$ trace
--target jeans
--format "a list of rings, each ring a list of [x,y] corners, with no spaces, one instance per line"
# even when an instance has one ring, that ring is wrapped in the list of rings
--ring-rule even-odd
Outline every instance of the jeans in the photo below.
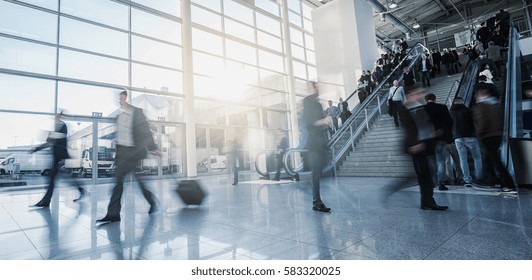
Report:
[[[435,182],[437,185],[444,184],[442,183],[446,180],[445,171],[445,159],[446,147],[447,143],[445,141],[437,140],[439,141],[435,141],[435,159],[436,163],[437,175]]]
[[[475,171],[475,175],[476,179],[482,179],[482,158],[479,143],[477,138],[473,137],[455,138],[455,144],[460,160],[460,164],[462,171],[464,175],[464,181],[471,184],[472,180],[468,163],[468,158],[467,149],[471,152],[474,162]]]
[[[430,72],[428,71],[421,71],[420,74],[421,74],[421,78],[423,85],[424,86],[428,85],[430,88],[430,75],[429,77]]]

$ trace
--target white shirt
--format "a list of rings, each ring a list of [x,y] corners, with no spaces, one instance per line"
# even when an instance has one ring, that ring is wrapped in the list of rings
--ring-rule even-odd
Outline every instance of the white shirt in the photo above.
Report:
[[[129,106],[125,106],[125,108],[121,108],[121,112],[118,117],[117,124],[117,144],[123,146],[127,146],[132,147],[134,146],[133,131],[133,115],[134,109]]]
[[[404,102],[406,98],[405,95],[404,88],[401,86],[392,86],[389,90],[389,94],[388,99],[392,98],[392,101],[400,101]],[[396,88],[398,88],[397,90],[396,92]],[[395,91],[395,95],[394,93]],[[393,94],[393,98],[392,96]]]

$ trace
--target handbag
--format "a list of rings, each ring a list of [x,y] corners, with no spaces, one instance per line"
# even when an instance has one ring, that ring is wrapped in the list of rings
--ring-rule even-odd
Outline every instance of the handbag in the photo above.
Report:
[[[392,108],[393,104],[393,97],[398,89],[400,87],[398,86],[397,86],[393,93],[391,98],[388,99],[388,114],[391,116],[393,116],[393,112]]]

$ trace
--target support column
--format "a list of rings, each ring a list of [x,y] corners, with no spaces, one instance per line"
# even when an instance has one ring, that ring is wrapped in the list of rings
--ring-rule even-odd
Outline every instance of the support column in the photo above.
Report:
[[[291,47],[290,28],[288,8],[287,0],[280,0],[283,35],[284,33],[283,41],[285,52],[285,58],[286,72],[288,79],[288,86],[289,122],[291,125],[291,137],[290,137],[292,145],[289,147],[295,147],[299,146],[299,136],[298,109],[295,90],[295,82],[293,73],[292,56]]]
[[[357,81],[361,74],[362,70],[372,70],[373,66],[379,55],[373,19],[373,10],[371,4],[366,1],[354,0],[334,0],[312,11],[312,20],[319,82],[324,83],[323,92],[337,91],[340,96],[346,97],[357,89]]]
[[[193,177],[197,176],[196,144],[196,125],[194,117],[194,91],[193,82],[192,39],[191,16],[191,0],[182,0],[181,4],[182,10],[182,34],[183,78],[184,106],[185,131],[186,159],[186,177]]]

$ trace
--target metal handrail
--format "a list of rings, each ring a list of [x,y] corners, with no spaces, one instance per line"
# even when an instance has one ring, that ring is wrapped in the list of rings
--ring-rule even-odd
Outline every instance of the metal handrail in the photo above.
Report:
[[[412,53],[418,50],[420,46],[422,50],[423,49],[427,49],[424,45],[418,42],[409,50],[405,56],[391,72],[386,78],[381,81],[363,102],[351,110],[352,115],[336,132],[329,141],[328,145],[329,147],[335,143],[347,129],[358,115],[361,114],[368,104],[372,102],[376,97],[376,93],[381,90],[382,87],[394,74],[403,64],[406,60],[411,59],[414,63],[423,52],[415,54],[415,57],[411,57]],[[358,92],[357,88],[345,101],[348,101],[354,94]],[[399,83],[403,78],[402,72],[398,79]],[[413,63],[407,66],[411,69],[413,64]]]
[[[387,80],[391,78],[392,74],[408,59],[411,59],[410,64],[406,66],[410,69],[415,65],[423,52],[417,53],[413,58],[410,54],[419,47],[423,50],[427,48],[420,43],[416,43],[412,49],[410,49],[406,56],[400,61],[398,65],[375,89],[369,98],[368,98],[359,106],[355,109],[351,116],[345,124],[343,124],[338,133],[336,133],[328,143],[328,146],[332,153],[332,158],[327,167],[334,168],[336,165],[352,146],[354,148],[354,141],[365,131],[369,128],[370,122],[373,122],[377,115],[381,113],[381,107],[387,102],[387,91],[381,91],[381,88]],[[338,150],[334,147],[342,137],[349,129],[350,137]],[[364,114],[364,121],[358,124],[355,123],[357,118]],[[372,109],[368,110],[369,104],[373,104],[376,99],[376,106]],[[402,72],[397,81],[402,81],[403,77]]]
[[[458,83],[458,85],[460,85],[460,81],[459,80],[455,80],[451,86],[451,87],[447,96],[445,103],[449,109],[452,106],[454,99],[453,97],[452,101],[451,99],[451,95],[453,91],[454,86]],[[451,102],[449,102],[450,100],[451,100]]]

